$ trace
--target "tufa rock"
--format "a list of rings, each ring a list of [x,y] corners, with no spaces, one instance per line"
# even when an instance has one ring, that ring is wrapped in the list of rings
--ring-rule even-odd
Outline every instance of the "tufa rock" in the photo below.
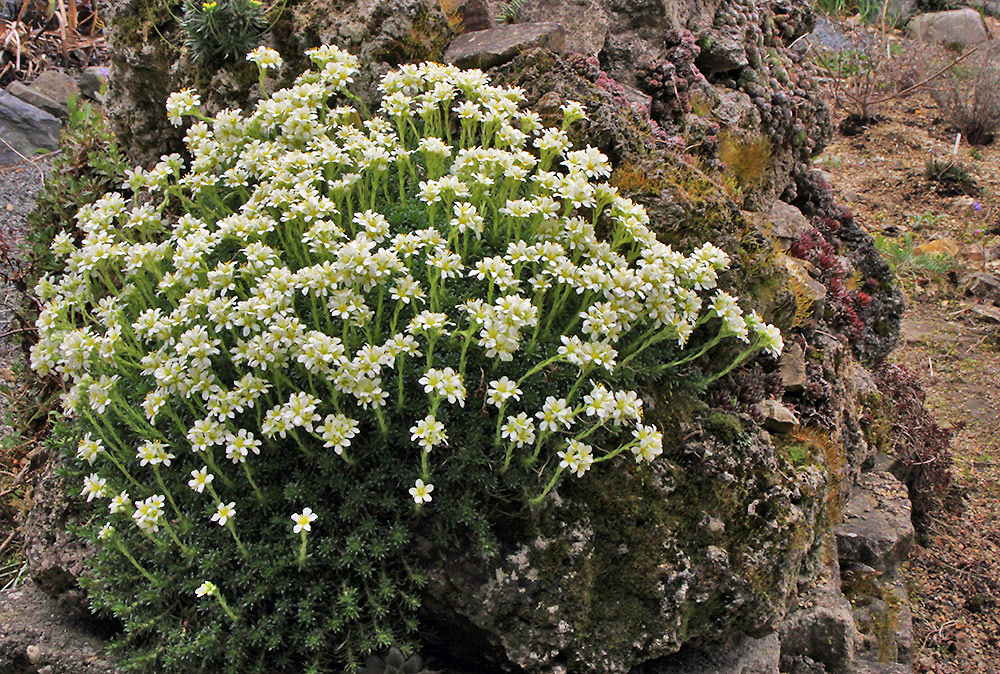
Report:
[[[83,510],[81,499],[66,496],[72,491],[56,473],[64,459],[59,458],[50,461],[36,483],[32,493],[32,507],[28,512],[21,527],[29,573],[39,589],[59,601],[64,607],[81,616],[90,615],[86,596],[76,581],[84,570],[92,548],[83,540],[67,531],[68,525],[76,519]]]
[[[891,572],[906,558],[914,540],[914,530],[911,520],[911,506],[905,486],[889,473],[872,471],[861,476],[845,508],[843,523],[836,528],[836,534],[840,563],[845,567],[852,564],[865,564],[880,572]]]
[[[988,37],[980,13],[973,9],[965,8],[954,10],[922,14],[911,20],[906,27],[907,32],[917,40],[962,48],[968,45],[988,41]]]
[[[802,235],[813,231],[811,224],[798,208],[779,200],[773,203],[767,217],[768,231],[781,240],[783,247],[787,249],[788,245],[794,240],[799,239]]]
[[[20,161],[24,157],[29,157],[43,150],[50,151],[58,148],[61,123],[56,117],[6,92],[0,92],[0,137],[3,141],[0,145],[0,166]]]
[[[516,24],[460,35],[453,40],[444,55],[444,62],[464,68],[475,68],[486,69],[510,61],[522,51],[535,47],[543,47],[555,52],[561,52],[564,48],[566,32],[558,23],[543,23]]]
[[[599,0],[533,0],[520,8],[518,20],[529,22],[554,22],[560,24],[566,31],[564,47],[566,51],[592,56],[597,56],[602,51],[609,32],[610,20],[607,12]]]
[[[7,674],[29,674],[45,670],[53,674],[117,674],[116,664],[107,654],[107,644],[99,633],[106,630],[92,622],[88,623],[66,616],[58,603],[44,594],[30,582],[15,589],[0,592],[0,672]]]
[[[854,660],[857,635],[851,605],[840,591],[840,569],[834,557],[823,570],[819,581],[780,626],[781,658],[781,672],[841,672]]]
[[[798,343],[792,343],[785,348],[780,358],[779,369],[786,391],[790,393],[799,393],[803,391],[807,380],[807,375],[804,351]]]
[[[757,409],[762,415],[764,419],[764,426],[769,431],[782,433],[786,433],[799,425],[799,421],[792,411],[791,411],[780,402],[776,400],[764,400],[757,404]]]
[[[779,674],[780,648],[777,632],[758,639],[749,638],[738,644],[727,644],[723,647],[709,649],[685,648],[676,654],[641,666],[633,670],[630,674]]]
[[[696,61],[699,68],[704,74],[709,76],[740,69],[746,67],[749,63],[745,47],[746,36],[740,32],[738,27],[734,27],[730,30],[722,31],[712,38],[704,38],[701,43],[701,52]]]
[[[490,29],[496,27],[496,22],[485,0],[440,0],[441,7],[455,31],[460,34]]]

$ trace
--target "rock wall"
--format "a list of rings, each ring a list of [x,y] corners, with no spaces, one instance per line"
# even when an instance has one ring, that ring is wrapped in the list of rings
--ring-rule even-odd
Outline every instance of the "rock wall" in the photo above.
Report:
[[[808,166],[830,137],[828,118],[809,71],[784,48],[811,25],[807,2],[741,0],[536,0],[523,6],[518,21],[556,21],[562,34],[541,50],[517,44],[510,27],[488,28],[471,42],[490,54],[494,80],[524,87],[528,104],[550,122],[567,99],[585,102],[591,119],[573,140],[595,144],[618,166],[612,183],[646,206],[661,238],[683,248],[710,239],[731,253],[736,264],[723,283],[757,299],[757,310],[782,327],[789,350],[780,363],[760,359],[742,374],[697,396],[684,390],[662,391],[649,408],[670,437],[663,460],[649,472],[627,471],[566,486],[532,514],[496,523],[505,548],[492,561],[422,545],[416,554],[432,568],[424,617],[436,636],[428,648],[444,655],[455,671],[667,674],[677,672],[712,674],[863,671],[875,650],[856,626],[874,624],[890,609],[869,600],[860,618],[842,591],[842,568],[861,578],[873,566],[849,533],[837,528],[878,452],[866,430],[876,391],[864,367],[885,357],[895,341],[903,301],[869,236],[832,202],[828,186]],[[257,93],[255,74],[244,62],[206,69],[175,48],[180,32],[166,11],[149,0],[123,0],[109,23],[113,67],[108,106],[123,144],[137,161],[147,162],[176,147],[180,134],[167,124],[162,105],[169,91],[188,85],[199,89],[210,111],[250,102]],[[380,73],[404,61],[455,57],[451,38],[470,27],[493,27],[486,2],[458,0],[303,0],[287,4],[270,37],[288,61],[276,84],[304,67],[295,54],[326,41],[356,51],[367,66],[358,90],[370,102]],[[39,546],[30,559],[35,575],[52,577],[51,563]],[[905,637],[893,658],[906,662]],[[844,283],[857,275],[865,280],[859,289]],[[888,608],[890,589],[875,597]]]

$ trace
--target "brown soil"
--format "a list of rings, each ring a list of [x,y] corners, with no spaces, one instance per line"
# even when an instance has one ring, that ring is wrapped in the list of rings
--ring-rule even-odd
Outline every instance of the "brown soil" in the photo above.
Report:
[[[899,347],[890,360],[920,375],[927,391],[927,401],[942,426],[954,429],[953,503],[936,513],[903,572],[913,601],[916,642],[915,671],[945,674],[994,674],[1000,670],[1000,372],[1000,316],[989,298],[971,298],[962,292],[962,279],[971,272],[1000,273],[1000,143],[973,149],[963,143],[954,155],[955,136],[929,97],[917,96],[885,106],[883,121],[851,139],[839,135],[817,163],[830,174],[840,202],[852,207],[861,223],[874,234],[901,240],[910,233],[915,244],[928,244],[957,251],[952,274],[899,267],[909,300]],[[925,164],[934,159],[963,165],[978,186],[967,195],[945,195],[936,183],[925,176]]]

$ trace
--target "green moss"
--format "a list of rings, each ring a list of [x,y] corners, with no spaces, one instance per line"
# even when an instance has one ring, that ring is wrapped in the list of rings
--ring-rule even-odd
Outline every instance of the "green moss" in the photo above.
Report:
[[[735,442],[746,434],[739,419],[735,415],[719,412],[715,412],[708,416],[705,422],[712,433],[727,442]]]

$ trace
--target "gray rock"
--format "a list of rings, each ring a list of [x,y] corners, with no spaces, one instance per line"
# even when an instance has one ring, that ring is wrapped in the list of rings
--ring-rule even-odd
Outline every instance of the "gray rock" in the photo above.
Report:
[[[91,629],[94,625],[89,625],[67,615],[62,607],[29,582],[21,587],[0,593],[0,672],[7,674],[33,674],[44,670],[54,674],[113,674],[118,671],[114,661],[108,654],[106,642]]]
[[[913,670],[910,666],[897,663],[883,663],[867,661],[854,661],[845,669],[844,674],[912,674]]]
[[[891,572],[906,558],[914,540],[914,530],[911,520],[911,507],[905,486],[889,473],[872,471],[861,476],[845,509],[843,523],[836,528],[839,560],[842,566],[853,564],[865,564],[881,572]]]
[[[812,231],[813,229],[809,221],[798,208],[779,200],[773,203],[767,217],[770,224],[770,232],[781,240],[785,245],[799,238],[804,234]]]
[[[684,648],[679,653],[644,665],[630,674],[778,674],[781,649],[777,633],[773,633],[760,639],[746,639],[740,643],[710,650]]]
[[[64,120],[68,117],[69,105],[69,99],[79,97],[80,90],[75,80],[69,75],[53,70],[45,70],[37,78],[28,84],[15,82],[8,86],[7,91],[24,101],[47,112],[52,115]]]
[[[108,80],[108,68],[105,66],[91,66],[84,69],[81,74],[79,85],[82,95],[99,102],[103,102],[104,95],[101,91],[106,87]]]
[[[25,518],[21,528],[30,575],[40,590],[59,600],[63,606],[81,616],[89,615],[87,597],[77,582],[85,567],[91,549],[86,542],[67,531],[68,526],[81,511],[82,499],[67,498],[69,491],[63,478],[55,474],[63,460],[55,459],[50,461],[36,483],[32,492],[32,505]]]
[[[907,24],[906,29],[910,35],[921,41],[959,47],[984,42],[989,39],[980,14],[974,9],[965,8],[961,9],[923,14],[916,17]]]
[[[701,52],[696,62],[701,71],[708,75],[727,72],[739,69],[749,65],[748,59],[745,47],[745,35],[738,33],[738,27],[731,30],[720,33],[713,37],[704,39],[701,43]]]
[[[802,53],[812,50],[821,53],[833,53],[856,48],[856,41],[854,37],[850,36],[842,26],[824,14],[819,14],[816,19],[815,25],[812,31],[792,44],[792,49],[797,52]]]
[[[883,4],[886,20],[894,25],[900,25],[918,12],[918,4],[917,0],[886,0]]]
[[[786,347],[782,353],[779,363],[779,369],[786,391],[790,393],[798,393],[803,391],[807,380],[807,375],[804,351],[800,345],[795,342]]]
[[[490,29],[496,26],[496,22],[486,0],[441,0],[441,6],[448,18],[449,22],[458,34]]]
[[[832,575],[821,582],[797,610],[793,611],[780,628],[781,655],[782,671],[811,672],[811,662],[823,665],[818,671],[840,672],[854,659],[857,634],[850,602],[840,593],[836,567]],[[789,663],[799,663],[794,669]]]
[[[764,400],[757,404],[758,411],[763,415],[765,428],[769,431],[782,433],[786,433],[800,424],[793,412],[786,407],[781,402],[774,400]]]
[[[963,277],[960,282],[960,286],[962,290],[966,295],[982,299],[987,299],[996,302],[1000,302],[1000,278],[991,273],[985,272],[974,272]]]
[[[988,16],[996,17],[1000,17],[1000,0],[978,0],[968,3],[968,4],[981,10]]]
[[[564,47],[566,32],[558,23],[532,23],[502,26],[487,30],[464,34],[455,38],[445,53],[444,62],[464,68],[489,68],[513,59],[521,51],[534,47],[544,47],[556,52],[562,51]]]
[[[566,31],[564,47],[566,51],[595,56],[599,54],[603,48],[609,31],[609,16],[599,0],[533,0],[522,7],[518,15],[519,21],[536,22],[554,22],[560,24]]]
[[[29,157],[43,150],[51,151],[58,148],[61,123],[56,117],[6,92],[0,92],[0,140],[0,165],[10,164],[21,160],[22,156]]]

